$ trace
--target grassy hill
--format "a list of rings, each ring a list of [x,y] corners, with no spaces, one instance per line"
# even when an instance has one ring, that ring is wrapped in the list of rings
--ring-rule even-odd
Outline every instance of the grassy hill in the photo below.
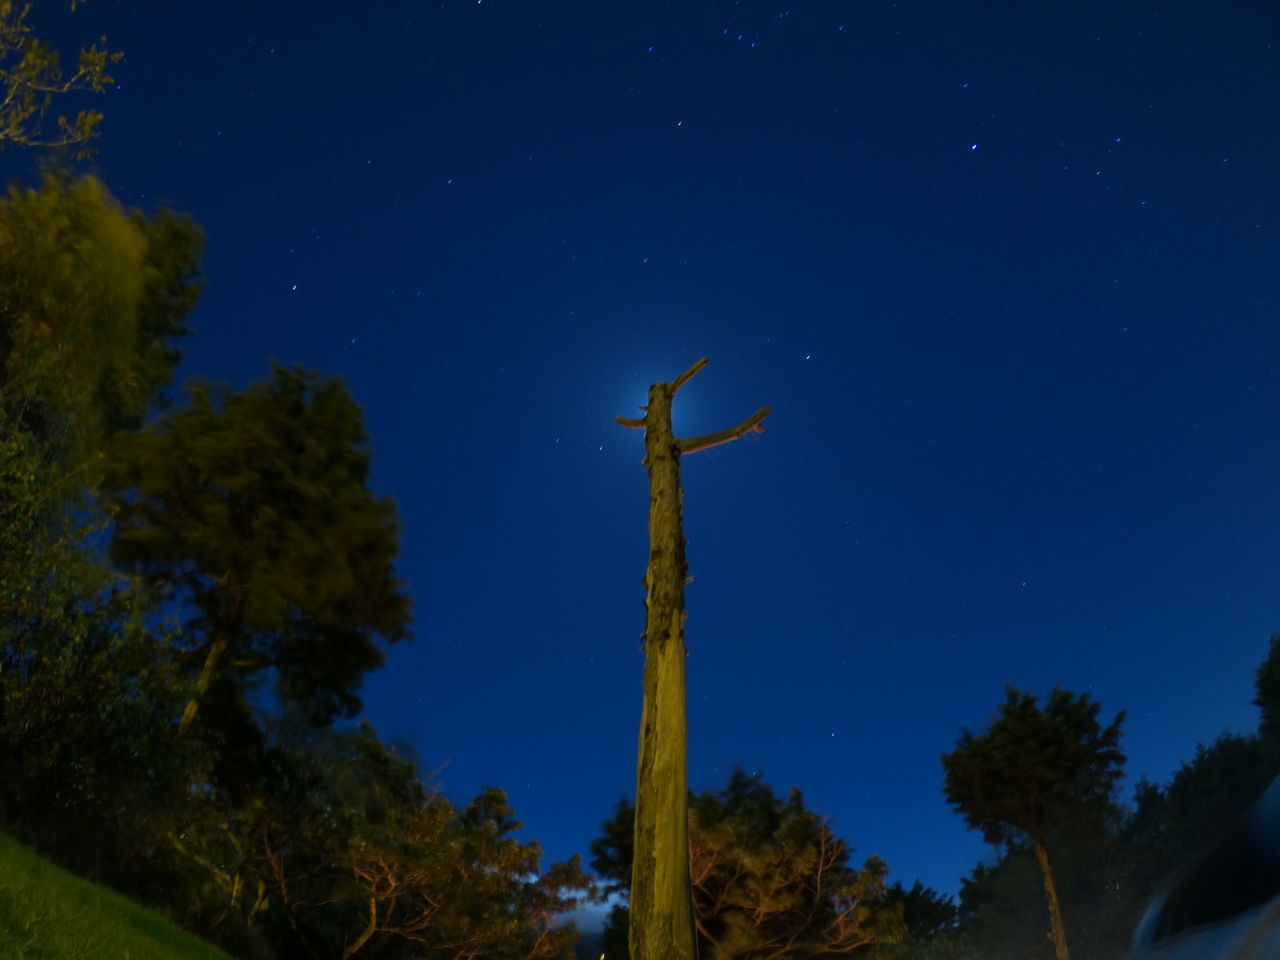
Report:
[[[0,960],[82,960],[120,958],[131,960],[232,960],[228,955],[174,925],[163,917],[114,892],[71,875],[6,836],[0,834]]]

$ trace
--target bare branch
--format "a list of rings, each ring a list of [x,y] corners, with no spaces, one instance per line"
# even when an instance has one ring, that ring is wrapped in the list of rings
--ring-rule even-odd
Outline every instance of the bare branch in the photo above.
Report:
[[[705,366],[708,362],[708,357],[703,357],[695,363],[672,383],[671,388],[671,394],[674,395],[682,386]]]
[[[643,429],[647,427],[647,418],[642,418],[636,419],[623,417],[619,415],[615,418],[618,423],[624,427],[636,429]]]
[[[762,421],[771,413],[771,408],[767,406],[761,408],[746,420],[736,426],[714,433],[692,438],[682,438],[677,440],[680,453],[684,454],[696,452],[736,440],[750,432],[763,433]]]

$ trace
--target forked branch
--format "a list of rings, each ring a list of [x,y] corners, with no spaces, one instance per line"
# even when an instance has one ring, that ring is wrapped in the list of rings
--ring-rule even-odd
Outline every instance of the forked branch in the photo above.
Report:
[[[771,411],[766,407],[758,411],[744,423],[724,431],[686,440],[678,440],[681,453],[693,452],[737,439],[749,431],[762,432],[761,422]],[[670,384],[670,396],[673,398],[677,391],[704,367],[708,362],[708,358],[702,357]],[[634,429],[645,429],[648,425],[647,415],[640,418],[630,418],[619,415],[614,419],[623,427]],[[655,388],[664,386],[658,383]]]

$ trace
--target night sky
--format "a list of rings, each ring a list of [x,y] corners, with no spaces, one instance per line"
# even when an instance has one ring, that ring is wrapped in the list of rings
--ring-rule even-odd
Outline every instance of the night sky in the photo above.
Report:
[[[614,423],[704,354],[711,362],[676,398],[680,434],[711,433],[772,405],[766,433],[685,458],[691,787],[717,789],[739,763],[783,791],[795,784],[862,857],[880,854],[896,879],[952,891],[988,849],[944,803],[939,756],[1002,703],[1004,685],[1091,692],[1109,717],[1126,708],[1127,796],[1139,774],[1163,779],[1222,730],[1253,730],[1252,676],[1280,622],[1280,330],[1276,321],[1280,254],[1280,15],[1271,3],[1086,0],[1067,2],[516,2],[90,0],[73,15],[37,15],[36,25],[71,48],[100,34],[128,55],[108,96],[96,170],[127,205],[188,210],[207,230],[206,289],[181,371],[242,384],[266,375],[271,357],[343,376],[366,411],[377,491],[396,498],[404,528],[399,568],[415,600],[415,643],[396,646],[364,686],[365,713],[384,737],[409,741],[448,796],[465,803],[483,784],[499,785],[551,859],[582,852],[633,782],[640,705],[647,490],[641,435]],[[0,172],[30,178],[34,157],[9,149]]]

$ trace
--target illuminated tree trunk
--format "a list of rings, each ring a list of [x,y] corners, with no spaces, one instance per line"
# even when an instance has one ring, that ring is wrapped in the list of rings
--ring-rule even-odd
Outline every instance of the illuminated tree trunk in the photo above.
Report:
[[[196,682],[194,695],[186,705],[179,726],[179,734],[185,734],[195,719],[201,701],[215,677],[230,646],[231,637],[229,632],[223,631],[217,635],[211,646]]]
[[[1069,960],[1069,954],[1066,940],[1065,927],[1055,883],[1052,874],[1047,848],[1041,837],[1032,837],[1032,844],[1037,861],[1040,867],[1050,916],[1051,928],[1050,938],[1054,944],[1056,960]]]
[[[673,382],[651,384],[643,419],[616,418],[623,426],[645,429],[646,466],[650,479],[649,531],[650,555],[645,577],[646,599],[644,690],[638,758],[629,938],[631,960],[696,960],[696,940],[689,872],[684,597],[687,572],[684,549],[679,462],[681,455],[734,440],[751,431],[760,431],[770,408],[762,408],[737,427],[692,439],[675,438],[670,411],[676,391],[708,362],[704,357]]]

